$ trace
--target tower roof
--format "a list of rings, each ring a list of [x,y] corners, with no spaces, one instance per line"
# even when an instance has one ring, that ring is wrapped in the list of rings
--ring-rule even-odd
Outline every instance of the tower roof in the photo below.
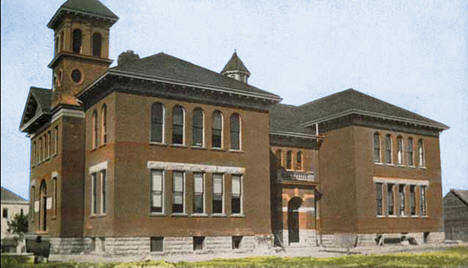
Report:
[[[116,15],[108,8],[98,0],[69,0],[62,4],[49,22],[47,26],[50,28],[52,28],[59,23],[61,17],[65,14],[69,13],[82,15],[94,17],[110,21],[112,25],[118,20],[118,16]]]
[[[225,66],[221,72],[221,74],[223,74],[229,72],[239,72],[247,74],[247,76],[250,76],[250,72],[249,71],[238,56],[236,52],[234,52],[231,58]]]

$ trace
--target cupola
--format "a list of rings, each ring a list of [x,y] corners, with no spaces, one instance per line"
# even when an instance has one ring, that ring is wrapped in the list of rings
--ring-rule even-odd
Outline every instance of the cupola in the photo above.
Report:
[[[248,83],[248,79],[250,75],[249,71],[245,66],[235,51],[230,59],[221,72],[221,74],[227,77],[233,78],[244,83]]]

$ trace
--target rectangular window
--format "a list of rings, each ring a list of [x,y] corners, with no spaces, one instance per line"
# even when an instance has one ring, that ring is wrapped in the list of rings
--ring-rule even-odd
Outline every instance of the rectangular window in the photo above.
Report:
[[[232,195],[231,202],[232,214],[241,214],[242,212],[242,197],[241,199],[242,191],[242,176],[240,175],[232,175]]]
[[[153,252],[161,252],[163,251],[164,237],[151,237],[150,251]]]
[[[197,237],[193,237],[193,249],[194,251],[199,250],[203,250],[205,237],[201,236]]]
[[[391,135],[386,135],[385,140],[385,161],[387,164],[391,164],[392,162],[392,144]]]
[[[48,159],[49,155],[49,145],[48,140],[49,142],[48,136],[46,133],[44,136],[44,144],[45,142],[44,149],[44,159]]]
[[[59,137],[58,126],[55,127],[55,131],[54,140],[55,138],[54,147],[54,154],[56,155],[58,152],[58,142],[59,138],[58,140]]]
[[[377,212],[376,210],[378,216],[382,216],[384,214],[382,213],[383,207],[383,203],[382,188],[383,184],[381,183],[376,183],[376,204],[377,204],[376,208]]]
[[[394,215],[394,189],[393,191],[394,185],[392,184],[388,184],[387,187],[387,215]]]
[[[97,213],[97,173],[92,173],[91,178],[92,179],[91,184],[91,190],[92,194],[91,199],[91,206],[92,206],[91,210],[91,214],[93,214],[93,215]]]
[[[3,208],[2,215],[3,218],[8,219],[8,208]]]
[[[204,213],[204,177],[203,173],[195,173],[193,174],[194,180],[194,198],[193,203],[194,201],[193,208],[193,212],[201,214]]]
[[[410,187],[410,212],[412,216],[416,215],[416,202],[415,191],[415,187],[416,186],[412,185]]]
[[[173,174],[173,201],[172,212],[175,213],[184,213],[184,172],[174,171]]]
[[[406,205],[405,202],[406,202],[405,197],[405,185],[399,185],[399,214],[400,216],[404,216],[405,214]]]
[[[398,165],[403,165],[403,141],[401,137],[398,137],[397,140],[397,144],[398,148],[397,157]]]
[[[420,186],[420,212],[421,216],[427,216],[427,207],[426,190],[427,186]]]
[[[223,174],[213,174],[213,203],[212,205],[213,209],[212,213],[215,214],[220,214],[224,213],[223,198]]]
[[[105,214],[106,213],[107,203],[106,205],[107,199],[107,191],[106,186],[107,188],[106,174],[106,170],[103,170],[99,173],[101,173],[101,214]]]
[[[151,173],[151,205],[150,212],[153,213],[162,213],[163,211],[163,171],[161,170],[152,170]]]
[[[409,166],[414,166],[413,148],[413,139],[411,138],[408,139],[407,157],[407,162]]]
[[[232,239],[232,249],[239,249],[241,244],[242,238],[244,237],[240,236],[233,236]]]

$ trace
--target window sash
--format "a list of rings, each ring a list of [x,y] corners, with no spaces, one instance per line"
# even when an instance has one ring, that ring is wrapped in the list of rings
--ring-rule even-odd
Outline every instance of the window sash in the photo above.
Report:
[[[408,144],[407,157],[407,161],[408,165],[412,166],[414,165],[413,152],[413,141],[412,139],[408,139]]]
[[[194,190],[193,209],[194,213],[204,213],[204,177],[202,173],[194,173]]]
[[[381,216],[383,213],[382,214],[383,207],[383,203],[382,188],[383,184],[380,183],[376,183],[376,203],[377,215]]]
[[[406,212],[405,213],[406,205],[405,190],[405,186],[403,185],[399,185],[399,212],[400,216],[404,216]]]
[[[240,197],[241,195],[241,189],[242,191],[241,182],[241,176],[237,175],[232,175],[232,196],[236,197]]]
[[[223,194],[223,179],[222,175],[216,174],[214,175],[213,176],[213,194]]]
[[[388,184],[387,187],[387,209],[388,215],[394,215],[394,195],[393,184]]]
[[[374,139],[373,143],[374,149],[374,162],[380,162],[380,136],[378,134],[374,134]]]
[[[386,150],[385,157],[386,163],[390,164],[391,162],[392,164],[392,145],[391,136],[387,135],[385,141]]]
[[[92,194],[92,203],[91,213],[93,214],[97,214],[97,173],[92,173],[91,177],[92,179],[91,185],[92,189],[91,188]]]
[[[164,124],[164,106],[160,103],[153,103],[151,109],[151,142],[156,142],[161,143],[163,142]]]
[[[416,201],[415,190],[415,186],[411,185],[413,186],[410,186],[410,214],[412,215],[416,215]]]
[[[420,186],[420,206],[421,216],[426,216],[427,214],[427,206],[426,191],[426,187],[424,186]]]
[[[173,213],[183,213],[184,211],[184,173],[182,172],[174,171],[173,174]]]
[[[152,170],[151,175],[151,212],[157,212],[162,213],[163,203],[163,171],[161,170]]]
[[[292,152],[290,151],[288,151],[286,157],[287,170],[288,169],[292,169]]]
[[[418,151],[419,161],[419,165],[420,167],[424,167],[425,165],[424,153],[424,149],[422,141],[423,140],[419,140],[418,143]]]
[[[224,212],[223,188],[223,175],[221,174],[213,174],[213,197],[212,195],[213,203],[213,213],[215,214],[219,214]]]
[[[106,170],[103,170],[100,172],[101,176],[101,213],[104,214],[106,213],[107,205],[107,181]]]
[[[403,143],[402,138],[398,138],[397,141],[398,147],[397,158],[398,158],[397,160],[399,165],[403,164]]]

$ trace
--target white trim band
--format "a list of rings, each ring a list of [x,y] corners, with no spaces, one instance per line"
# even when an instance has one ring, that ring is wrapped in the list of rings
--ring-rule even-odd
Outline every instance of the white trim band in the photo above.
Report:
[[[182,171],[197,172],[219,173],[236,174],[244,174],[246,169],[241,167],[227,166],[208,165],[181,163],[173,162],[151,161],[147,161],[147,168],[150,169],[174,170]]]
[[[82,111],[77,110],[69,109],[62,108],[52,116],[52,122],[54,122],[60,118],[60,117],[64,116],[80,118],[85,118],[85,113]]]
[[[429,185],[429,181],[425,180],[415,180],[398,178],[380,177],[373,177],[373,181],[375,182],[384,183],[401,184],[414,185],[423,185],[427,186]]]
[[[315,208],[311,207],[300,207],[300,208],[296,210],[292,210],[295,212],[297,211],[298,212],[315,212]],[[282,212],[288,212],[288,207],[282,207]]]
[[[108,166],[108,161],[104,161],[104,162],[99,163],[90,167],[89,170],[89,174],[95,173],[100,171],[102,170],[106,170]]]

